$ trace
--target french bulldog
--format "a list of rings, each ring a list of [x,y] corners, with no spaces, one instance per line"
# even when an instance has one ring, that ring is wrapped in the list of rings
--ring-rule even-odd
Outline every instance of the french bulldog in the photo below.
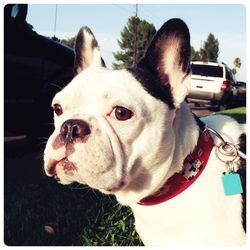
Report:
[[[44,154],[44,168],[47,175],[52,176],[61,184],[69,184],[76,181],[107,194],[114,194],[120,203],[131,208],[134,215],[136,229],[145,245],[152,246],[179,245],[219,245],[223,246],[244,244],[246,235],[242,223],[242,195],[238,193],[229,195],[224,193],[222,182],[222,175],[228,172],[228,164],[218,157],[218,147],[221,139],[205,128],[210,127],[228,142],[235,144],[239,143],[240,135],[244,133],[244,128],[230,117],[216,115],[203,118],[202,122],[195,118],[185,100],[189,90],[190,78],[190,36],[188,28],[182,20],[175,18],[166,22],[155,35],[141,60],[129,69],[115,70],[107,69],[101,56],[98,44],[91,30],[86,27],[81,28],[75,41],[75,59],[74,68],[75,76],[71,82],[55,96],[52,103],[55,128],[47,143]],[[237,172],[237,165],[233,168]]]

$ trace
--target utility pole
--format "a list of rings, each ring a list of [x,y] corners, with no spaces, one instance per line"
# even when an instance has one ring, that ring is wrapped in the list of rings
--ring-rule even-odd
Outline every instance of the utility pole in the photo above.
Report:
[[[135,4],[135,8],[136,8],[135,12],[134,27],[134,46],[133,61],[133,65],[135,65],[137,60],[136,58],[137,56],[137,35],[138,19],[138,4]]]
[[[57,9],[58,5],[56,3],[55,10],[55,14],[54,27],[54,38],[56,38],[56,32],[57,18]]]

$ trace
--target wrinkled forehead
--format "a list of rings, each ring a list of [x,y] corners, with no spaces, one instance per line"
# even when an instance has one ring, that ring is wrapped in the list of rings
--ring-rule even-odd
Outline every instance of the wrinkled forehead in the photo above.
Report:
[[[146,98],[152,98],[144,89],[140,83],[134,77],[131,73],[126,70],[112,70],[99,67],[101,68],[90,68],[77,75],[64,89],[55,96],[52,104],[64,102],[65,103],[80,103],[78,102],[89,104],[93,101],[98,102],[104,102],[101,100],[112,101],[120,101],[120,105],[121,104],[133,103],[136,99],[137,102],[141,100],[142,101]]]

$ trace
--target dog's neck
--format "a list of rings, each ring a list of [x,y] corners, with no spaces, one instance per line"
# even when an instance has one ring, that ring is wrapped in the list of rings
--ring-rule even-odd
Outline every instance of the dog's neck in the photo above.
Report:
[[[172,157],[171,161],[167,160],[163,165],[161,169],[165,170],[168,166],[168,171],[164,179],[160,182],[158,184],[154,189],[153,193],[159,190],[166,182],[166,181],[176,173],[182,171],[184,159],[192,152],[197,144],[200,132],[199,127],[187,103],[183,102],[180,107],[180,108],[176,110],[176,114],[175,118],[173,122],[173,128],[175,136],[174,135],[175,141],[174,148]],[[160,176],[165,175],[159,171],[158,174],[154,174],[156,183]]]
[[[176,140],[175,149],[173,157],[173,163],[171,168],[169,172],[169,177],[173,175],[176,171],[177,172],[181,171],[183,161],[186,157],[186,156],[192,152],[197,144],[197,143],[199,136],[199,127],[194,117],[194,116],[186,102],[183,102],[180,108],[176,110],[176,116],[173,125]]]
[[[176,110],[176,115],[173,121],[173,125],[174,141],[173,141],[171,157],[168,158],[162,165],[157,167],[157,168],[151,176],[151,181],[149,185],[146,190],[138,191],[129,190],[121,191],[116,194],[117,199],[121,204],[126,205],[130,205],[139,201],[145,197],[155,192],[164,185],[168,178],[172,176],[177,172],[182,171],[183,162],[187,155],[188,155],[192,152],[196,145],[199,137],[199,127],[196,122],[194,116],[191,111],[187,103],[183,102],[180,107],[180,108]],[[139,177],[136,181],[140,181]],[[168,170],[166,174],[166,169]]]

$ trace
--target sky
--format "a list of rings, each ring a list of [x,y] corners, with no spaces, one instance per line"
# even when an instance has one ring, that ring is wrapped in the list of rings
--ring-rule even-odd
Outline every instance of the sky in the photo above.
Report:
[[[203,42],[207,39],[208,34],[211,33],[218,39],[220,52],[218,60],[226,63],[229,67],[233,68],[233,61],[237,56],[241,59],[242,65],[238,74],[238,80],[246,81],[246,7],[242,4],[138,4],[138,15],[140,19],[145,20],[154,25],[158,30],[164,22],[171,18],[176,17],[183,19],[189,27],[191,38],[191,44],[197,51],[201,47]],[[28,11],[27,20],[39,34],[50,36],[55,35],[60,38],[67,38],[75,36],[81,26],[87,25],[94,33],[101,48],[102,56],[109,68],[114,60],[112,53],[120,49],[117,41],[120,37],[120,33],[126,24],[130,16],[135,15],[135,4],[129,4],[33,4],[29,4]]]

